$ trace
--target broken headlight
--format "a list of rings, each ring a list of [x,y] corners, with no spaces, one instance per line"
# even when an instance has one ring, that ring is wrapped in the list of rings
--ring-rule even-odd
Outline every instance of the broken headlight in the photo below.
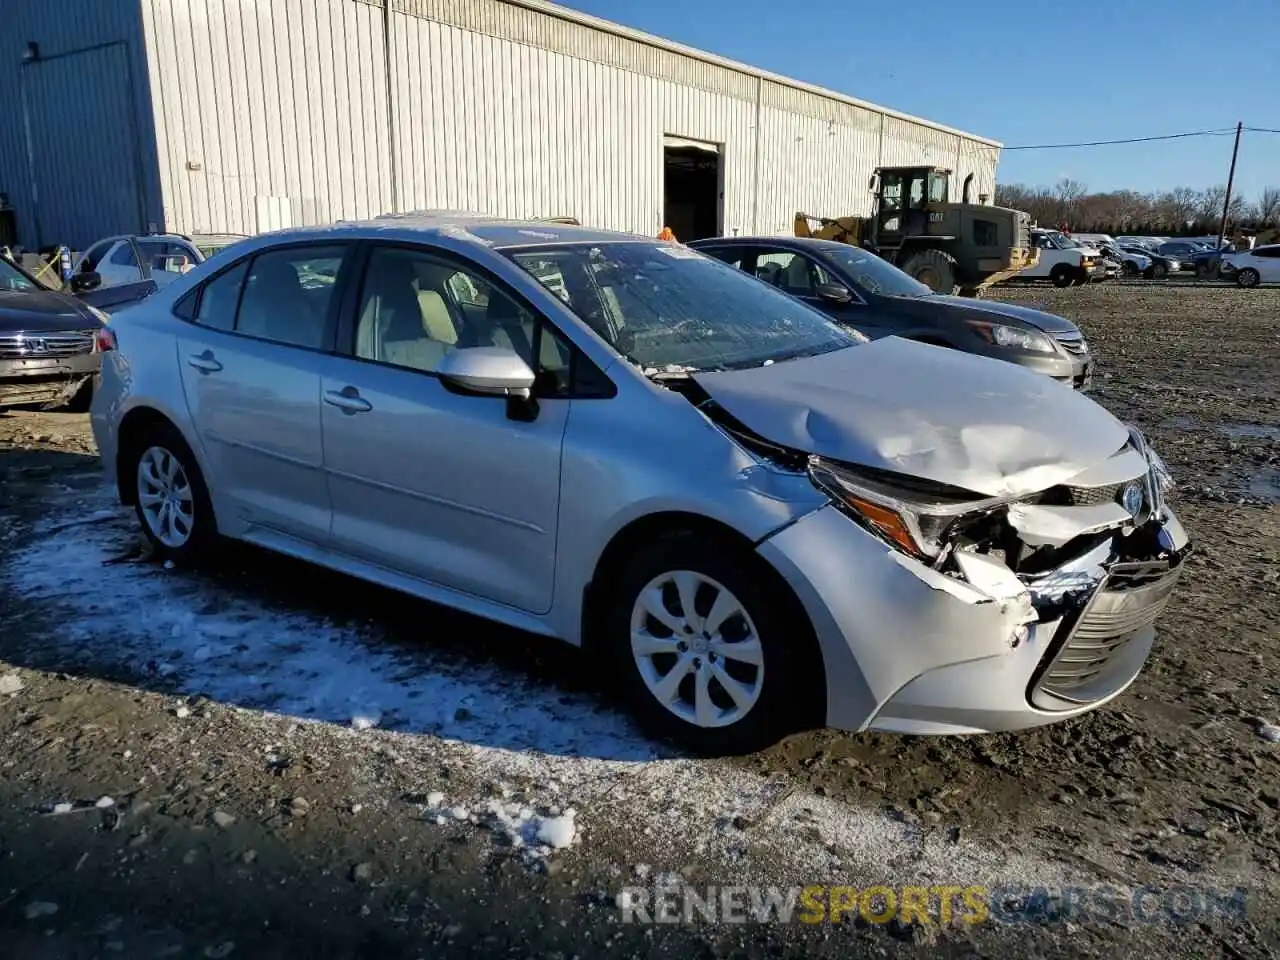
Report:
[[[1150,465],[1152,478],[1156,485],[1162,497],[1166,497],[1176,489],[1176,484],[1168,467],[1164,460],[1153,448],[1148,445],[1145,450],[1148,461]]]
[[[955,526],[967,518],[983,514],[1003,504],[1002,500],[985,498],[962,489],[881,471],[851,468],[813,455],[808,464],[809,475],[814,484],[830,496],[843,511],[870,532],[915,558],[931,562],[940,556]]]

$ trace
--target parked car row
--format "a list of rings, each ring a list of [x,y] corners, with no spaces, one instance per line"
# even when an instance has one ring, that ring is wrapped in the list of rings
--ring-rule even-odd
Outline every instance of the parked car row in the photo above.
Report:
[[[1176,238],[1124,236],[1115,237],[1105,234],[1066,234],[1058,230],[1032,229],[1032,241],[1039,251],[1039,263],[1015,276],[1020,280],[1048,280],[1061,287],[1099,281],[1115,275],[1160,279],[1190,272],[1203,279],[1234,279],[1239,286],[1250,287],[1268,283],[1279,283],[1280,244],[1265,244],[1252,249],[1236,250],[1231,242],[1219,243],[1217,238]]]
[[[1154,622],[1179,578],[1189,539],[1164,499],[1173,482],[1142,434],[1061,382],[1088,368],[1083,340],[1067,321],[1005,305],[932,296],[875,256],[841,244],[745,237],[690,246],[561,224],[436,216],[296,230],[245,240],[173,281],[99,331],[102,365],[91,421],[108,474],[161,558],[193,561],[226,536],[256,544],[587,649],[651,729],[708,752],[753,750],[802,725],[924,734],[1014,730],[1076,716],[1114,698],[1136,677],[1153,646]]]

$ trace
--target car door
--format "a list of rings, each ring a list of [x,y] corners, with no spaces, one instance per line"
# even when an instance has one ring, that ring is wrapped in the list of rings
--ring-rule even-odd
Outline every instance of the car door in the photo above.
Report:
[[[147,278],[138,258],[132,241],[126,237],[116,241],[98,263],[97,271],[101,278],[101,285],[106,286],[139,282]]]
[[[269,248],[235,262],[178,302],[177,312],[191,320],[176,342],[188,408],[212,472],[210,486],[221,503],[230,507],[249,540],[281,535],[319,545],[327,544],[331,510],[323,460],[320,408],[321,370],[333,341],[344,259],[350,248],[345,244],[313,243]]]
[[[444,587],[540,614],[551,608],[562,446],[570,405],[559,386],[570,365],[568,343],[516,296],[473,263],[429,246],[374,245],[369,249],[359,296],[351,302],[338,348],[350,356],[334,358],[322,379],[322,417],[326,468],[333,507],[332,544],[336,550]],[[442,358],[450,351],[494,345],[512,347],[538,371],[536,416],[518,416],[507,398],[462,394],[434,374]]]
[[[1258,271],[1262,283],[1280,283],[1280,246],[1264,246],[1251,251],[1250,261],[1249,265]]]

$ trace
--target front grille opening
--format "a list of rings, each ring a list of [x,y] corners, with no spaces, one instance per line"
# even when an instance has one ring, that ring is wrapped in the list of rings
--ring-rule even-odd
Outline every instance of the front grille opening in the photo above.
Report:
[[[8,360],[60,358],[90,353],[93,349],[94,335],[87,332],[43,334],[0,335],[0,359]]]

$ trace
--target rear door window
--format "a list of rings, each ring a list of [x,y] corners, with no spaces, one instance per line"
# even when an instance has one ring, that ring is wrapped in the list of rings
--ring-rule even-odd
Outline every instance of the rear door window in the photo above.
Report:
[[[245,280],[235,325],[236,333],[284,344],[312,349],[322,349],[326,344],[326,332],[339,270],[346,250],[345,245],[299,247],[269,250],[254,257]]]

